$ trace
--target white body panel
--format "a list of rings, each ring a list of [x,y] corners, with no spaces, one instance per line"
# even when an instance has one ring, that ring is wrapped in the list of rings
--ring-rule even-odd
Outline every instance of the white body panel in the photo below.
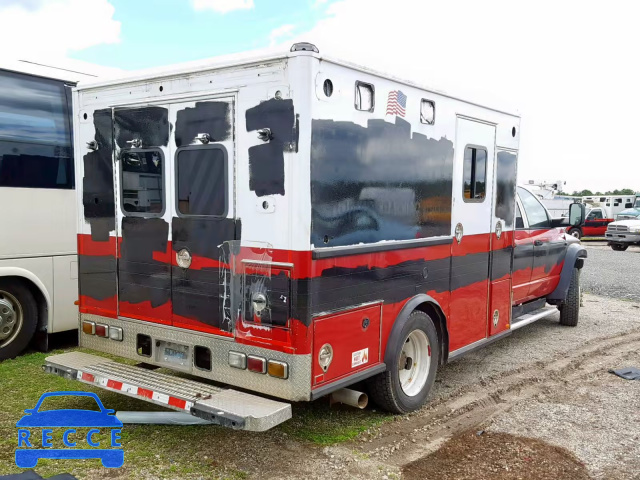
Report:
[[[447,138],[455,142],[457,115],[472,119],[477,118],[494,126],[495,135],[489,148],[493,157],[496,146],[517,150],[519,139],[519,118],[515,115],[477,105],[363,68],[304,52],[259,59],[215,64],[200,64],[197,69],[180,67],[168,68],[165,73],[154,71],[152,76],[132,75],[126,79],[82,85],[74,91],[75,133],[76,137],[75,157],[80,160],[88,151],[86,143],[94,138],[93,112],[100,109],[147,105],[165,106],[186,101],[190,102],[235,94],[237,99],[233,127],[236,142],[234,197],[237,218],[242,219],[242,245],[249,245],[254,242],[267,243],[277,249],[305,251],[315,247],[310,243],[311,203],[309,192],[310,172],[311,121],[317,119],[354,122],[363,125],[371,118],[393,119],[385,115],[386,94],[376,99],[378,105],[374,113],[355,111],[353,101],[355,80],[375,84],[376,91],[385,92],[399,87],[414,101],[407,105],[406,118],[419,118],[420,103],[414,100],[424,97],[435,101],[437,106],[437,120],[433,126],[411,121],[412,131],[434,138]],[[246,132],[245,114],[248,109],[275,96],[278,91],[283,99],[293,99],[300,128],[298,152],[284,152],[285,168],[285,195],[276,195],[269,199],[276,206],[265,211],[257,208],[266,197],[259,197],[249,189],[248,148],[261,144],[256,132]],[[326,78],[332,78],[336,89],[330,99],[323,95],[323,83]],[[90,234],[92,229],[79,209],[79,233]],[[482,228],[470,217],[469,232],[489,233],[489,221]],[[76,177],[80,183],[84,175],[82,161],[76,161]],[[82,205],[82,190],[78,189],[78,205]],[[491,195],[486,202],[491,205]]]
[[[77,306],[73,303],[78,299],[76,241],[77,208],[75,191],[71,189],[0,187],[0,213],[5,226],[0,237],[0,277],[20,277],[30,282],[35,289],[39,290],[46,305],[47,318],[40,318],[39,322],[50,333],[77,328]],[[2,70],[73,83],[94,77],[93,75],[22,61],[11,62],[3,61],[0,65]],[[11,141],[11,137],[4,137],[0,140]],[[24,145],[30,142],[21,140]]]

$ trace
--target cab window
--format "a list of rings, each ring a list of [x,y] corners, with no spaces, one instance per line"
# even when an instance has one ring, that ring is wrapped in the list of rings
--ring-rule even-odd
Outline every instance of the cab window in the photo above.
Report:
[[[587,218],[589,220],[604,219],[602,211],[599,209],[593,209],[589,214]]]
[[[518,190],[518,194],[522,203],[523,208],[529,224],[529,228],[550,228],[550,222],[545,208],[533,194],[526,190],[519,187]]]

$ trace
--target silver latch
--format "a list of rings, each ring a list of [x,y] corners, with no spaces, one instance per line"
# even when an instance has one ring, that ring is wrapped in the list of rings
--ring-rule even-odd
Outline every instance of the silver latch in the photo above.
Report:
[[[265,142],[266,142],[270,141],[273,137],[270,127],[257,130],[259,139]]]
[[[86,142],[87,148],[90,150],[94,151],[98,149],[98,144],[96,140],[91,140],[93,141]]]
[[[137,138],[125,142],[131,145],[131,148],[140,148],[142,147],[142,143],[141,139]]]
[[[203,144],[208,144],[211,140],[211,136],[207,133],[200,133],[194,138],[199,141]]]

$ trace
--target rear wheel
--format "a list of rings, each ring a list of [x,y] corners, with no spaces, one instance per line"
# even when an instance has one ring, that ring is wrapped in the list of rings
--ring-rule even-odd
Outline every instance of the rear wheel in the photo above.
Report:
[[[568,232],[570,235],[576,238],[581,239],[582,237],[582,231],[578,228],[571,228]]]
[[[422,311],[413,311],[401,332],[395,345],[390,344],[386,347],[392,351],[392,361],[387,366],[387,370],[371,378],[368,383],[371,396],[375,403],[386,410],[396,413],[405,413],[413,411],[421,407],[425,402],[435,380],[440,352],[440,348],[437,332],[431,317]]]
[[[579,318],[581,296],[580,277],[580,269],[574,268],[568,291],[566,300],[560,308],[560,324],[567,326],[577,326]]]
[[[13,358],[24,350],[33,337],[37,324],[37,304],[32,294],[26,286],[19,280],[0,279],[0,360]]]
[[[615,251],[625,251],[628,249],[628,245],[622,244],[611,244],[611,248]]]

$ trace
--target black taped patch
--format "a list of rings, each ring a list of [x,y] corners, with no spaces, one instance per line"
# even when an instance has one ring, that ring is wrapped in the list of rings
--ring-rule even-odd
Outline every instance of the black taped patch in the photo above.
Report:
[[[79,269],[79,289],[80,295],[89,297],[93,299],[102,301],[116,296],[116,261],[115,257],[107,256],[96,256],[78,255]]]
[[[84,216],[91,226],[91,236],[93,241],[109,241],[109,232],[115,230],[115,205],[113,175],[113,129],[111,109],[95,110],[93,115],[95,131],[95,140],[98,146],[97,150],[89,152],[83,157],[84,167],[83,190],[83,198]]]
[[[153,308],[167,303],[171,297],[171,265],[153,259],[154,252],[165,253],[167,249],[169,226],[167,222],[161,218],[124,217],[122,221],[122,232],[121,255],[119,263],[119,300],[135,304],[149,300]]]
[[[176,266],[172,268],[172,302],[174,314],[196,320],[208,325],[225,330],[231,331],[230,312],[225,313],[225,305],[222,299],[230,297],[230,293],[223,290],[230,285],[221,278],[226,272],[217,267],[209,267],[185,269]],[[241,231],[241,221],[233,219],[174,217],[172,223],[173,254],[184,248],[194,257],[216,261],[229,255],[223,255],[223,242],[240,239]]]
[[[255,131],[266,128],[270,129],[272,138],[266,143],[249,148],[250,189],[260,196],[280,194],[285,195],[284,180],[284,151],[289,149],[290,145],[294,145],[299,133],[296,123],[293,101],[289,99],[285,100],[270,99],[246,111],[246,121],[247,131]]]
[[[168,112],[166,108],[154,106],[147,107],[127,108],[115,110],[114,114],[115,124],[115,135],[116,143],[119,148],[130,148],[132,145],[127,142],[138,138],[142,143],[142,147],[163,146],[168,146],[170,127],[169,129]]]
[[[517,156],[512,153],[504,151],[498,151],[497,156],[496,176],[497,186],[495,213],[496,217],[504,220],[507,227],[513,226],[515,215],[515,203],[516,186],[517,164]]]
[[[197,102],[194,107],[185,109],[178,111],[176,124],[175,139],[176,146],[179,147],[191,144],[198,134],[205,133],[209,134],[212,142],[218,142],[226,140],[229,136],[231,131],[230,114],[230,104],[227,102]]]
[[[445,137],[436,140],[412,131],[409,123],[397,117],[394,124],[378,119],[369,120],[366,127],[350,122],[338,122],[331,120],[313,120],[311,146],[311,186],[312,226],[311,241],[314,246],[339,246],[379,242],[385,240],[400,240],[451,235],[451,205],[454,143]]]

